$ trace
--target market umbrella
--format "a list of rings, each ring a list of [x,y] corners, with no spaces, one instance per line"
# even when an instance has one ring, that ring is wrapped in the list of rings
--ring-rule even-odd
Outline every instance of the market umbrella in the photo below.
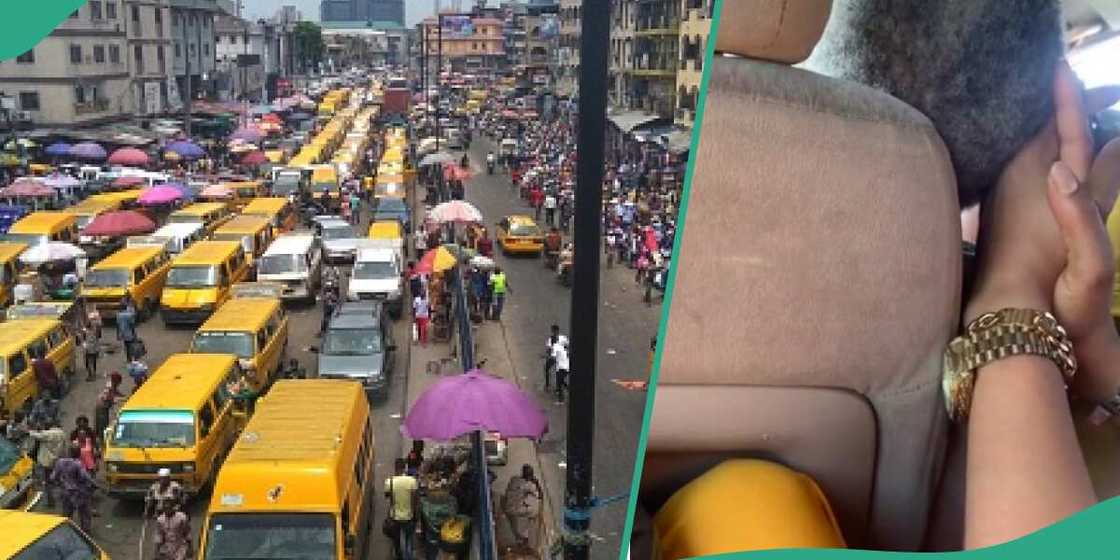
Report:
[[[0,189],[0,196],[5,197],[32,197],[53,196],[55,191],[41,181],[36,179],[21,178],[15,181],[7,187]]]
[[[470,178],[471,174],[470,170],[467,169],[456,164],[445,164],[444,171],[444,175],[445,179],[450,180],[466,181]]]
[[[257,149],[256,151],[252,151],[245,155],[241,160],[241,164],[251,166],[257,166],[269,161],[269,159],[265,153]]]
[[[149,233],[156,229],[156,225],[152,220],[142,213],[134,210],[108,212],[98,215],[82,231],[83,235],[94,236],[107,236],[111,237],[127,235],[133,235]]]
[[[457,160],[455,157],[449,153],[442,151],[429,154],[423,157],[420,162],[420,167],[425,167],[427,166],[445,163],[451,163]]]
[[[453,268],[458,262],[456,255],[449,250],[444,245],[437,248],[427,251],[420,260],[414,271],[419,274],[425,274],[442,272]]]
[[[15,150],[18,148],[33,148],[38,146],[38,144],[31,140],[26,138],[19,138],[8,141],[3,148],[10,151]]]
[[[224,198],[232,196],[233,193],[232,189],[224,185],[210,185],[200,191],[199,196],[210,198]]]
[[[177,190],[181,193],[184,200],[192,200],[196,192],[184,184],[175,182],[167,182],[156,186],[163,187],[169,187]]]
[[[242,127],[233,132],[230,137],[231,139],[247,141],[248,142],[259,142],[264,137],[264,133],[257,127]]]
[[[72,146],[66,143],[60,142],[49,145],[45,148],[44,153],[49,156],[60,157],[68,155]]]
[[[115,179],[112,183],[113,186],[123,188],[140,185],[146,183],[146,181],[143,177],[135,176],[125,176]]]
[[[434,207],[428,214],[429,219],[438,223],[457,222],[457,223],[478,222],[482,221],[483,217],[480,211],[470,203],[459,200],[455,200],[443,203]]]
[[[98,144],[91,142],[84,142],[72,146],[68,153],[71,156],[80,159],[95,161],[104,160],[107,156],[106,150]]]
[[[184,159],[191,160],[200,158],[205,155],[205,151],[195,143],[181,140],[168,144],[165,148],[165,152],[176,153]]]
[[[499,432],[503,437],[540,439],[548,430],[548,420],[534,398],[509,381],[479,369],[473,369],[463,374],[447,377],[433,384],[418,397],[406,416],[401,428],[402,434],[411,439],[423,439],[439,441],[449,441],[475,431]]]
[[[282,123],[282,119],[277,115],[273,113],[269,113],[262,117],[262,121],[274,123],[278,124]]]
[[[111,164],[119,165],[140,166],[149,164],[149,156],[144,152],[136,148],[126,147],[114,151],[107,160]]]
[[[49,242],[35,245],[22,253],[20,257],[21,262],[32,265],[40,265],[48,262],[67,261],[86,255],[85,251],[73,244],[61,242]]]
[[[143,205],[154,205],[167,204],[180,199],[184,198],[184,194],[178,189],[168,185],[159,185],[144,190],[138,198],[138,202]]]
[[[42,183],[54,189],[64,189],[78,186],[82,183],[74,177],[60,173],[52,173],[52,174],[42,179]]]

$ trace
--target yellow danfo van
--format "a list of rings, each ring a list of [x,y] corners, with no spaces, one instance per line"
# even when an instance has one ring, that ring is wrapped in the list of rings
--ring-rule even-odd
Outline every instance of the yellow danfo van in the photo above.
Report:
[[[18,257],[29,246],[21,243],[0,242],[0,306],[5,306],[10,305],[13,301],[13,289],[17,283],[18,279],[19,265]]]
[[[11,320],[0,324],[0,382],[0,409],[10,413],[28,405],[41,392],[31,366],[34,360],[43,356],[52,361],[63,382],[67,383],[73,380],[75,370],[75,343],[72,335],[60,320],[46,318]]]
[[[229,388],[240,381],[242,375],[233,354],[172,354],[124,404],[105,436],[106,479],[110,495],[120,498],[142,498],[156,478],[159,468],[169,468],[172,478],[180,483],[189,494],[195,494],[213,480],[223,458],[235,440],[241,421],[235,411]]]
[[[171,214],[168,219],[168,223],[197,223],[202,224],[205,231],[209,234],[233,216],[227,203],[216,202],[203,202],[189,205]]]
[[[155,313],[158,309],[158,305],[170,265],[170,258],[163,248],[156,246],[139,246],[121,249],[94,265],[87,273],[82,282],[82,294],[85,300],[91,304],[105,317],[112,317],[122,309],[122,300],[127,296],[135,305],[141,320]]]
[[[374,434],[369,405],[359,382],[332,380],[281,380],[257,402],[256,410],[219,472],[203,527],[199,558],[290,557],[325,559],[366,558],[371,537],[374,502],[380,498],[373,470],[375,455]]]
[[[83,532],[67,518],[55,515],[17,511],[0,511],[0,528],[3,528],[3,538],[0,538],[0,558],[15,560],[34,560],[56,558],[91,560],[95,559],[109,560],[109,556],[87,535]]]
[[[29,214],[12,225],[4,238],[7,242],[23,243],[30,246],[54,241],[61,242],[75,243],[78,238],[77,216],[66,212],[55,212],[41,211]]]
[[[19,447],[7,439],[0,436],[0,515],[3,515],[3,510],[21,509],[26,510],[34,506],[41,494],[33,489],[34,480],[33,473],[34,461]]]
[[[237,297],[229,301],[199,328],[192,341],[190,351],[194,353],[227,353],[236,355],[243,371],[253,390],[262,391],[271,385],[281,371],[287,350],[289,324],[287,315],[279,298],[253,297]]]
[[[268,219],[273,228],[274,236],[286,232],[292,231],[298,224],[299,219],[292,205],[286,198],[278,197],[266,197],[253,199],[242,211],[242,216],[253,216]]]
[[[65,213],[74,214],[77,218],[77,225],[80,230],[84,229],[90,222],[100,214],[116,210],[120,207],[120,202],[111,200],[100,200],[86,199],[73,206],[67,208],[63,210]]]
[[[252,276],[255,262],[265,251],[274,238],[270,220],[261,217],[238,215],[215,230],[210,239],[216,241],[235,241],[241,243],[250,267],[249,275]]]
[[[173,260],[160,298],[162,318],[165,324],[181,323],[200,324],[229,298],[231,286],[245,279],[249,269],[247,257],[241,243],[232,241],[201,241],[194,244]]]

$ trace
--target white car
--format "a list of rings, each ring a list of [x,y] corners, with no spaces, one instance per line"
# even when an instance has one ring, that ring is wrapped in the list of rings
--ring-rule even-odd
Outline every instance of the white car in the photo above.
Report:
[[[401,316],[403,308],[403,294],[402,265],[399,252],[389,248],[362,248],[357,251],[352,272],[347,289],[347,300],[371,300],[383,302],[392,316],[397,319]]]

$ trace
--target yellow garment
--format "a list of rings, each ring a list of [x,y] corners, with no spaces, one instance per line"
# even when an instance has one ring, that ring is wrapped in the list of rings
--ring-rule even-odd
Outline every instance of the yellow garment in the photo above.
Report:
[[[1120,264],[1120,200],[1112,210],[1107,221],[1107,228],[1117,263]],[[1118,266],[1114,282],[1113,298],[1112,302],[1111,311],[1112,316],[1120,318],[1120,266]]]
[[[658,560],[671,560],[744,551],[785,548],[846,548],[845,542],[827,500],[817,485],[810,477],[778,464],[754,459],[737,459],[723,462],[676,491],[654,517],[655,554]]]

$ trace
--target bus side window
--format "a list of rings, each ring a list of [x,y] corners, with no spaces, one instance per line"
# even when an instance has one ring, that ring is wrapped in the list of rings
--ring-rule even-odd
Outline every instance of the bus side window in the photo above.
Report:
[[[257,352],[262,352],[267,347],[268,341],[270,337],[267,327],[262,327],[256,334],[257,348]]]
[[[56,327],[50,332],[48,337],[50,346],[53,348],[60,346],[65,340],[65,334],[62,327]]]
[[[8,370],[13,378],[27,372],[27,359],[21,350],[8,358]]]
[[[199,412],[199,423],[200,439],[206,438],[209,434],[214,424],[215,416],[211,402],[209,401],[203,404]]]
[[[230,275],[228,267],[225,265],[221,265],[221,286],[230,286]]]
[[[46,337],[43,337],[35,341],[28,346],[28,353],[33,360],[38,359],[45,358],[47,354],[48,348]]]

